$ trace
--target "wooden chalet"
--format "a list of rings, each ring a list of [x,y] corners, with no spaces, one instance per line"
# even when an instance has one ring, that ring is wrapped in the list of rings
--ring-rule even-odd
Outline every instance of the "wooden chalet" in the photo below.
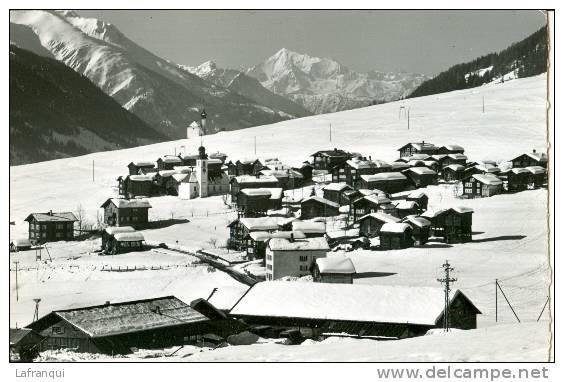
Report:
[[[66,240],[66,241],[74,239],[74,223],[78,220],[72,212],[56,212],[50,211],[46,213],[32,213],[23,220],[28,222],[28,237],[31,243],[36,244]]]
[[[104,209],[104,224],[111,226],[124,226],[145,227],[148,223],[148,211],[151,206],[147,200],[139,199],[128,199],[108,198],[100,207]]]
[[[504,176],[507,180],[507,190],[511,192],[526,190],[530,174],[530,172],[525,168],[510,168],[506,172],[500,173],[500,176]]]
[[[102,232],[101,238],[102,242],[101,247],[102,252],[110,253],[115,246],[112,242],[115,240],[114,235],[118,233],[130,233],[135,232],[134,228],[130,226],[111,226],[105,228]]]
[[[320,217],[339,216],[339,204],[331,201],[321,197],[313,196],[302,200],[301,205],[301,219],[305,220]]]
[[[414,245],[422,245],[429,241],[431,223],[430,221],[420,216],[411,215],[404,218],[402,222],[407,224],[411,226],[412,230],[412,236],[414,241]]]
[[[305,289],[303,283],[276,281],[258,283],[251,287],[247,292],[232,308],[228,314],[232,317],[240,319],[253,326],[264,325],[286,329],[297,329],[305,337],[349,336],[376,339],[397,339],[422,335],[431,329],[443,327],[445,300],[444,289],[436,287],[423,287],[351,284],[311,283]],[[449,296],[449,322],[451,328],[464,329],[476,329],[476,315],[481,313],[472,302],[459,290],[452,290]]]
[[[352,154],[346,151],[339,149],[335,148],[332,150],[322,150],[312,154],[313,160],[312,166],[316,170],[331,170],[334,166],[338,164],[343,163],[352,158]]]
[[[44,339],[39,333],[27,328],[9,328],[9,335],[10,351],[17,355],[19,361],[26,362],[32,362],[39,354],[39,349],[38,347]]]
[[[361,175],[371,175],[385,172],[389,172],[392,170],[392,166],[386,162],[379,160],[366,159],[365,157],[355,157],[343,163],[334,166],[331,170],[333,180],[337,180],[339,182],[344,182],[350,186],[355,187],[359,184]]]
[[[457,164],[452,164],[446,166],[442,168],[441,173],[441,178],[446,181],[449,182],[460,181],[464,176],[464,172],[465,168],[463,165]]]
[[[527,189],[535,189],[541,187],[545,185],[547,181],[547,173],[546,169],[540,166],[530,166],[526,168],[530,174],[527,180]]]
[[[235,176],[241,176],[246,175],[253,176],[259,173],[264,167],[260,160],[256,158],[251,158],[249,159],[242,159],[228,165],[229,170],[229,174]]]
[[[160,170],[172,170],[174,166],[180,166],[184,165],[184,163],[182,159],[178,156],[174,155],[166,155],[162,157],[157,159],[156,164],[157,162],[157,169]]]
[[[150,173],[152,174],[140,175],[129,175],[125,177],[118,177],[119,187],[119,194],[127,198],[134,198],[138,196],[143,196],[147,197],[152,196],[156,194],[156,189],[154,183],[154,179],[157,173]]]
[[[265,188],[279,188],[279,183],[277,179],[273,176],[261,176],[257,174],[256,176],[246,175],[241,175],[234,177],[230,180],[230,188],[231,200],[233,204],[237,204],[237,196],[242,189]]]
[[[425,187],[429,185],[437,184],[438,178],[437,173],[431,169],[427,167],[413,167],[404,171],[403,174],[410,180],[413,185],[417,188]]]
[[[178,185],[179,181],[173,177],[178,173],[173,169],[170,170],[160,170],[155,173],[153,178],[154,190],[154,194],[159,195],[169,195],[178,196]],[[179,174],[182,178],[186,178],[186,174]]]
[[[330,183],[323,188],[323,198],[329,200],[342,206],[348,204],[348,198],[345,197],[345,192],[348,191],[355,190],[351,186],[345,183]]]
[[[129,175],[138,175],[156,171],[154,162],[150,162],[146,161],[148,162],[132,162],[128,163]]]
[[[230,332],[230,328],[235,326],[233,320],[225,319],[209,318],[173,296],[115,303],[108,302],[102,305],[54,311],[27,326],[45,338],[39,345],[41,351],[52,349],[70,349],[80,352],[115,354],[127,354],[139,348],[145,349],[164,348],[188,344],[195,345],[200,343],[203,335],[208,333],[225,334]]]
[[[415,201],[401,200],[395,203],[395,208],[397,211],[395,215],[396,216],[401,219],[407,216],[412,215],[419,215],[422,211],[419,205]]]
[[[405,157],[410,157],[416,154],[423,154],[432,155],[437,154],[438,148],[433,144],[423,141],[421,142],[409,143],[399,148],[398,150],[400,153],[400,158]]]
[[[541,152],[536,152],[538,151],[534,150],[530,153],[526,153],[519,156],[511,160],[512,166],[514,168],[535,166],[539,166],[545,168],[547,167],[548,159],[546,154]]]
[[[317,258],[314,265],[313,276],[315,282],[343,284],[353,284],[353,277],[356,272],[356,270],[350,258],[343,256],[331,256],[329,257]]]
[[[450,144],[452,145],[445,145],[438,148],[437,153],[438,154],[464,154],[464,149],[462,146],[454,144]]]
[[[437,163],[439,169],[443,168],[444,164],[443,163],[447,156],[447,154],[436,154],[429,157]]]
[[[423,190],[415,190],[413,191],[406,191],[393,194],[389,195],[389,199],[393,201],[397,200],[401,200],[412,201],[417,203],[421,211],[425,211],[427,209],[428,201],[428,197]]]
[[[475,174],[462,180],[463,188],[463,197],[468,198],[473,198],[490,197],[503,192],[503,181],[495,175],[491,174]]]
[[[365,237],[369,237],[369,238],[378,236],[383,225],[387,223],[395,223],[400,222],[400,219],[394,216],[380,212],[376,212],[367,214],[358,219],[359,227],[359,234]]]
[[[382,173],[371,175],[361,175],[361,179],[360,183],[359,188],[370,189],[377,189],[387,193],[393,193],[402,191],[406,189],[408,185],[408,178],[403,174],[399,172],[388,172],[386,173]]]
[[[303,186],[304,182],[303,175],[299,172],[295,170],[289,169],[279,170],[264,169],[259,171],[260,175],[265,177],[272,176],[277,179],[279,187],[280,187],[284,190],[299,188]]]
[[[380,245],[380,249],[385,250],[389,250],[404,249],[413,246],[414,242],[413,237],[413,229],[409,224],[397,222],[395,223],[387,223],[382,226],[379,231]]]
[[[463,207],[456,207],[435,211],[427,211],[420,216],[431,222],[431,235],[442,238],[447,243],[458,243],[472,241],[472,217],[473,211],[471,208]]]
[[[130,252],[141,251],[144,249],[144,237],[142,233],[138,232],[114,232],[111,239],[106,242],[107,253],[113,255]]]
[[[278,223],[284,218],[272,217],[257,217],[255,218],[237,218],[226,226],[230,229],[230,237],[228,241],[228,247],[237,250],[246,250],[247,242],[248,235],[252,232],[267,232],[271,233],[279,229]]]
[[[465,166],[467,161],[467,157],[463,154],[447,154],[443,159],[441,163],[442,167],[450,165],[456,165],[454,164],[461,165]]]
[[[373,194],[358,199],[353,202],[350,210],[353,217],[353,222],[357,222],[360,218],[366,215],[371,213],[375,213],[381,211],[383,205],[391,204],[391,200],[383,194]]]
[[[270,200],[272,193],[267,189],[258,188],[260,189],[244,189],[239,192],[237,196],[237,208],[240,216],[245,217],[254,217],[265,216],[270,207]]]

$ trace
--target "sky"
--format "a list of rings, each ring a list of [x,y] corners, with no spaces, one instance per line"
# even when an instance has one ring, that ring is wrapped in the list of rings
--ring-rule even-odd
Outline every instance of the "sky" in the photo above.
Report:
[[[211,11],[189,10],[185,11],[83,10],[77,12],[83,16],[97,18],[114,24],[129,38],[156,54],[179,64],[195,66],[212,59],[221,67],[234,68],[249,67],[261,62],[282,48],[314,56],[331,58],[356,71],[365,72],[370,70],[411,72],[435,75],[453,65],[471,60],[488,53],[499,51],[531,34],[547,23],[541,11],[339,11],[231,11],[223,10]]]

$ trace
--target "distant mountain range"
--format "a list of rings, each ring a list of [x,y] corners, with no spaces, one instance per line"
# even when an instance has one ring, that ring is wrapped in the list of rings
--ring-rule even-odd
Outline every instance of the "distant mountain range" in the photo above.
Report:
[[[16,165],[85,154],[95,151],[101,151],[132,147],[167,140],[164,135],[156,131],[138,117],[124,109],[113,99],[107,95],[86,78],[56,60],[29,52],[10,45],[10,68],[9,72],[10,84],[9,100],[10,104],[9,126],[10,148],[10,165]]]
[[[205,107],[208,112],[208,125],[211,131],[232,130],[276,122],[297,116],[282,110],[273,109],[217,84],[205,80],[153,54],[130,40],[113,25],[93,18],[84,18],[71,11],[50,11],[27,10],[10,12],[11,31],[10,38],[16,45],[42,55],[50,55],[89,79],[128,110],[135,114],[160,133],[172,138],[184,137],[187,126],[194,120],[199,120],[199,110]]]
[[[247,70],[246,74],[257,79],[262,85],[273,92],[284,96],[301,105],[314,114],[319,114],[367,106],[374,104],[400,99],[410,93],[429,77],[421,74],[403,73],[387,73],[376,71],[371,71],[367,73],[358,73],[333,60],[326,58],[313,57],[286,49],[282,49],[263,62]]]
[[[494,81],[503,81],[508,79],[521,78],[537,75],[546,72],[548,56],[548,35],[546,26],[523,40],[513,44],[499,53],[492,53],[478,58],[473,61],[456,65],[441,73],[435,77],[424,82],[408,96],[416,97],[475,87]]]

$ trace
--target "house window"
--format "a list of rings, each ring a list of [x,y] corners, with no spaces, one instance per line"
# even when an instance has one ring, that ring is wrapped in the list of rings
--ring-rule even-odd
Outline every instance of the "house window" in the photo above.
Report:
[[[273,268],[271,264],[267,264],[266,268],[271,271],[272,271]]]
[[[299,266],[300,271],[308,271],[308,266],[306,265],[300,265],[300,268]]]
[[[46,232],[42,232],[41,235],[42,238],[46,238]]]
[[[56,238],[61,238],[63,237],[63,233],[61,232],[56,232],[55,235]]]
[[[466,182],[465,185],[465,187],[470,187],[471,188],[472,187],[472,183],[470,182]]]
[[[306,262],[308,261],[308,257],[307,255],[305,256],[299,256],[299,260],[302,262]]]

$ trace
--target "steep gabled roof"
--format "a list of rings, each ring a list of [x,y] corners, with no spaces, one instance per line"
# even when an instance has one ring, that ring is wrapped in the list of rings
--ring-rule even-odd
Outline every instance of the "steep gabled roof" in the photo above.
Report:
[[[54,212],[52,213],[33,213],[27,216],[24,220],[29,222],[33,219],[39,222],[73,222],[78,220],[75,215],[71,212]]]

